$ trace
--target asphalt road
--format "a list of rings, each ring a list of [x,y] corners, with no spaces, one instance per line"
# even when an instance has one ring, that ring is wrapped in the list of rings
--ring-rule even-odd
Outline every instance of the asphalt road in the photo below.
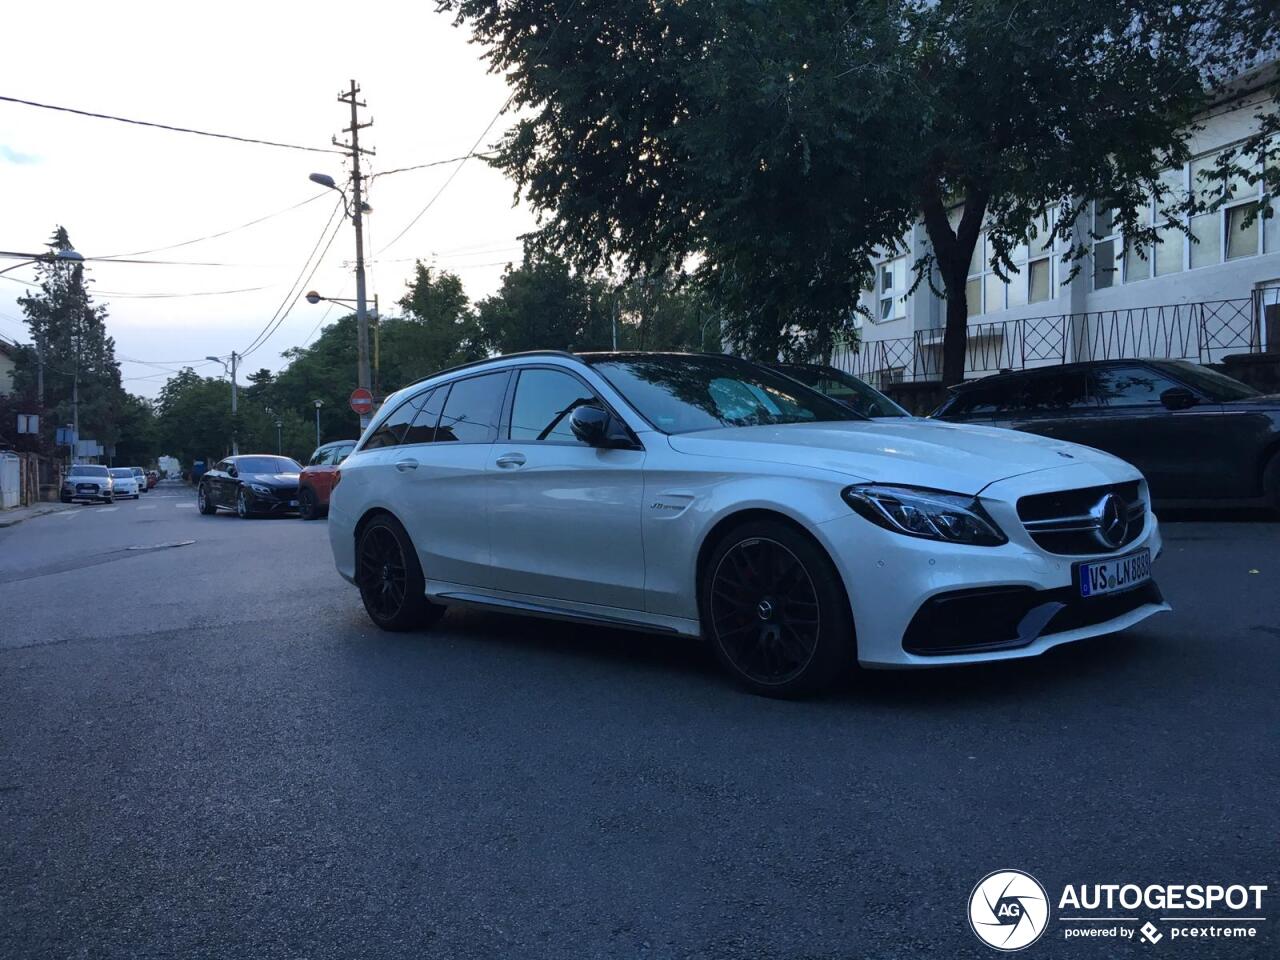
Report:
[[[1052,891],[1067,883],[1268,883],[1272,910],[1255,940],[1145,944],[1064,940],[1059,913],[1026,957],[1280,956],[1280,819],[1277,814],[1280,653],[1280,523],[1172,522],[1157,575],[1176,610],[1119,636],[1074,645],[1029,662],[923,673],[861,673],[835,697],[789,704],[743,695],[721,678],[709,653],[685,641],[455,611],[431,635],[382,635],[367,623],[355,592],[333,572],[324,523],[198,516],[190,490],[173,484],[112,508],[87,505],[0,531],[0,957],[692,957],[996,957],[969,929],[966,905],[975,882],[998,867],[1026,869]]]

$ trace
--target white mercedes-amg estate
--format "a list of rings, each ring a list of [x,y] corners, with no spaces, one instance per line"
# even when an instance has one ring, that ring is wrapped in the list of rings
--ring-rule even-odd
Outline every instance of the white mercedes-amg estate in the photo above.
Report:
[[[853,666],[918,667],[1033,656],[1061,643],[1118,631],[1168,608],[1150,573],[1162,544],[1143,476],[1129,464],[1096,450],[1020,432],[923,420],[866,420],[787,376],[748,361],[717,355],[537,352],[490,359],[439,373],[389,396],[342,468],[331,499],[329,534],[339,573],[358,587],[368,614],[382,629],[406,630],[432,623],[454,604],[708,639],[730,674],[754,692],[787,697],[820,688]]]

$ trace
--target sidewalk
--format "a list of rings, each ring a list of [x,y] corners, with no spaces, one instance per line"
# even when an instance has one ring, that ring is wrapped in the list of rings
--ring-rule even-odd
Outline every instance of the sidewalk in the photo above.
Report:
[[[30,506],[0,511],[0,529],[12,526],[32,518],[72,508],[75,504],[66,504],[59,502],[41,502]]]

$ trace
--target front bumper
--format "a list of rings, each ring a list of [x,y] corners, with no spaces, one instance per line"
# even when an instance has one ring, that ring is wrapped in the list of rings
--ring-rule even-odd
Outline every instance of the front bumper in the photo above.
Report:
[[[855,625],[859,663],[871,667],[919,667],[981,662],[1035,656],[1059,644],[1120,631],[1169,608],[1154,583],[1131,591],[1092,598],[1075,596],[1073,564],[1149,549],[1153,561],[1163,549],[1158,522],[1148,507],[1142,534],[1119,551],[1089,555],[1055,555],[1040,549],[1023,527],[1014,506],[1020,496],[1129,478],[1116,476],[1085,477],[1082,466],[1015,477],[989,486],[978,498],[1010,540],[1000,547],[973,547],[911,538],[882,529],[852,513],[817,526],[816,531],[836,564],[849,596]]]
[[[245,487],[245,495],[251,512],[261,514],[282,514],[298,511],[298,492],[297,488],[275,490],[269,495],[264,495]]]

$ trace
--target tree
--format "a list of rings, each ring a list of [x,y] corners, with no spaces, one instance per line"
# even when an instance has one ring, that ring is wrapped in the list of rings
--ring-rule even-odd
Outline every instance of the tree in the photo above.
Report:
[[[114,342],[106,333],[107,308],[93,303],[83,262],[53,260],[37,263],[38,291],[18,298],[42,364],[24,363],[19,372],[19,390],[28,396],[41,393],[36,381],[42,378],[43,395],[36,398],[51,413],[42,429],[50,434],[56,425],[73,422],[73,402],[78,395],[78,414],[81,438],[98,440],[105,445],[114,444],[120,437],[118,419],[125,397],[114,352]],[[58,226],[48,245],[51,251],[73,249],[66,228]]]
[[[1116,220],[1137,245],[1149,246],[1172,214],[1211,200],[1173,195],[1158,174],[1187,157],[1195,121],[1221,83],[1277,40],[1276,7],[1267,0],[1215,0],[1187,5],[1157,0],[798,0],[566,5],[555,0],[437,0],[485,46],[492,70],[506,73],[521,118],[502,140],[491,163],[506,173],[542,218],[534,240],[586,273],[617,261],[636,273],[688,267],[726,313],[726,334],[750,353],[770,358],[800,338],[823,344],[847,327],[876,251],[895,248],[913,223],[923,218],[933,251],[917,264],[917,281],[938,284],[947,301],[944,381],[962,379],[967,325],[965,280],[980,234],[988,231],[993,269],[1004,277],[1014,268],[1010,254],[1040,223],[1068,242],[1067,260],[1078,265],[1089,245],[1077,222],[1091,197],[1117,209]],[[1153,195],[1163,215],[1150,225],[1144,214]]]
[[[418,261],[407,294],[398,302],[405,315],[399,322],[380,321],[382,368],[381,382],[384,389],[393,389],[446,367],[482,358],[485,354],[478,326],[459,277],[447,271],[438,271]]]
[[[573,272],[563,258],[530,251],[518,267],[507,266],[498,292],[477,304],[477,318],[483,345],[494,352],[507,353],[536,349],[585,350],[608,349],[611,344],[612,296],[605,283],[587,280]]]

